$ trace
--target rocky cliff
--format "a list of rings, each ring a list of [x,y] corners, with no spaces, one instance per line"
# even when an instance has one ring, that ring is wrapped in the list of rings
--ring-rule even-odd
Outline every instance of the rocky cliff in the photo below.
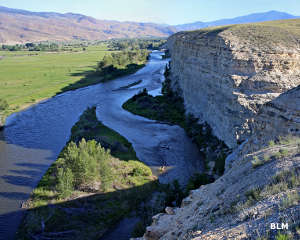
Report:
[[[154,216],[152,225],[148,227],[142,239],[151,240],[163,239],[170,240],[185,239],[204,240],[227,239],[300,239],[300,128],[300,87],[296,87],[262,106],[254,122],[255,134],[237,148],[227,159],[225,174],[214,182],[191,192],[189,196],[183,200],[180,208],[167,208],[166,212]],[[288,231],[281,231],[270,228],[273,223],[288,223]]]
[[[148,226],[142,239],[150,240],[163,239],[171,240],[184,239],[206,240],[227,239],[300,239],[300,85],[300,46],[300,20],[271,22],[252,25],[231,26],[177,34],[171,37],[168,42],[172,57],[171,68],[172,88],[184,97],[186,109],[211,125],[215,134],[235,150],[226,158],[226,172],[213,183],[203,186],[191,192],[178,208],[169,208],[163,213],[154,216],[152,225]],[[271,229],[273,223],[288,224],[288,230]],[[237,147],[238,140],[244,142]]]
[[[215,135],[224,141],[228,146],[233,147],[250,136],[253,131],[252,123],[262,104],[268,102],[287,90],[295,87],[300,84],[300,42],[299,20],[278,21],[255,24],[235,25],[201,30],[190,32],[182,32],[169,37],[168,46],[172,57],[171,64],[171,76],[173,88],[183,96],[187,110],[209,124],[213,129]]]

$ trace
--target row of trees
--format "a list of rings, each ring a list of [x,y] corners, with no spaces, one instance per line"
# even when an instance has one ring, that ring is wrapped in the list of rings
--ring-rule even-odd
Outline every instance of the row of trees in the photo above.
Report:
[[[36,51],[57,51],[61,48],[60,47],[58,44],[54,43],[37,43],[39,44],[31,43],[27,43],[25,44],[7,45],[2,45],[1,48],[4,51],[19,51],[23,50]]]
[[[85,43],[73,43],[75,44],[69,43],[60,43],[48,42],[44,42],[42,43],[28,43],[24,44],[8,45],[2,45],[0,49],[0,50],[5,51],[20,51],[24,50],[31,51],[72,51],[72,48],[82,48],[84,51],[89,44],[84,42]]]
[[[133,50],[146,49],[157,50],[167,41],[164,39],[123,39],[121,40],[110,40],[108,43],[109,48],[112,50],[117,50],[121,51],[126,50]]]

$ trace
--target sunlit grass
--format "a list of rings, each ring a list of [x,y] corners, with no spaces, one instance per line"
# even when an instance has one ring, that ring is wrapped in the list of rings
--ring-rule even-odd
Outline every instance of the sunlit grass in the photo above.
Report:
[[[89,46],[86,51],[76,51],[76,49],[72,52],[38,52],[20,51],[16,52],[0,51],[0,56],[4,56],[0,61],[0,96],[8,101],[10,107],[7,114],[11,113],[40,100],[54,96],[64,88],[79,81],[85,77],[80,74],[89,71],[94,71],[98,61],[102,60],[105,55],[111,53],[107,49],[106,45],[93,46]]]

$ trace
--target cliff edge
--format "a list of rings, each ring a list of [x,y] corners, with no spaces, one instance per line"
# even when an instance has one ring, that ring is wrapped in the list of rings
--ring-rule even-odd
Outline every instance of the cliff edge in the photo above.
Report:
[[[178,239],[212,240],[221,239],[300,239],[300,85],[300,19],[293,20],[229,26],[175,34],[169,38],[168,43],[172,58],[171,63],[171,72],[172,88],[183,97],[187,110],[211,126],[216,136],[225,141],[227,145],[233,148],[233,152],[226,159],[226,169],[224,174],[214,182],[191,192],[189,197],[185,198],[179,208],[167,208],[166,212],[154,216],[152,225],[148,226],[142,239],[152,240],[161,239],[173,240]],[[281,230],[272,228],[273,224],[278,224]]]
[[[195,31],[178,33],[170,37],[167,44],[172,57],[171,64],[171,76],[173,89],[179,93],[184,99],[187,111],[192,113],[197,117],[206,122],[212,127],[214,134],[232,148],[252,135],[253,131],[252,124],[259,110],[261,105],[275,98],[284,92],[300,84],[300,19],[295,20],[279,21],[252,24],[236,25],[204,29]]]

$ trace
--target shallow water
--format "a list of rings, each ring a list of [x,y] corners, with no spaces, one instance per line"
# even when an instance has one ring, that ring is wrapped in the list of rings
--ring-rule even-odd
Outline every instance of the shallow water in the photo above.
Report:
[[[34,106],[26,110],[8,117],[4,131],[0,133],[0,239],[13,239],[20,220],[22,212],[20,206],[28,197],[30,193],[50,165],[56,158],[70,136],[70,130],[84,110],[90,106],[97,105],[97,117],[107,126],[117,131],[132,143],[139,159],[151,167],[155,173],[159,175],[158,169],[162,164],[167,166],[168,171],[160,177],[160,182],[168,182],[179,178],[180,182],[185,182],[193,172],[201,170],[202,166],[197,148],[186,135],[181,127],[162,124],[134,115],[122,109],[121,104],[145,87],[153,94],[158,94],[161,87],[166,60],[161,60],[161,52],[152,52],[150,60],[146,66],[135,74],[109,82],[91,86],[62,94]],[[112,91],[124,86],[142,79],[140,84],[126,90]]]

